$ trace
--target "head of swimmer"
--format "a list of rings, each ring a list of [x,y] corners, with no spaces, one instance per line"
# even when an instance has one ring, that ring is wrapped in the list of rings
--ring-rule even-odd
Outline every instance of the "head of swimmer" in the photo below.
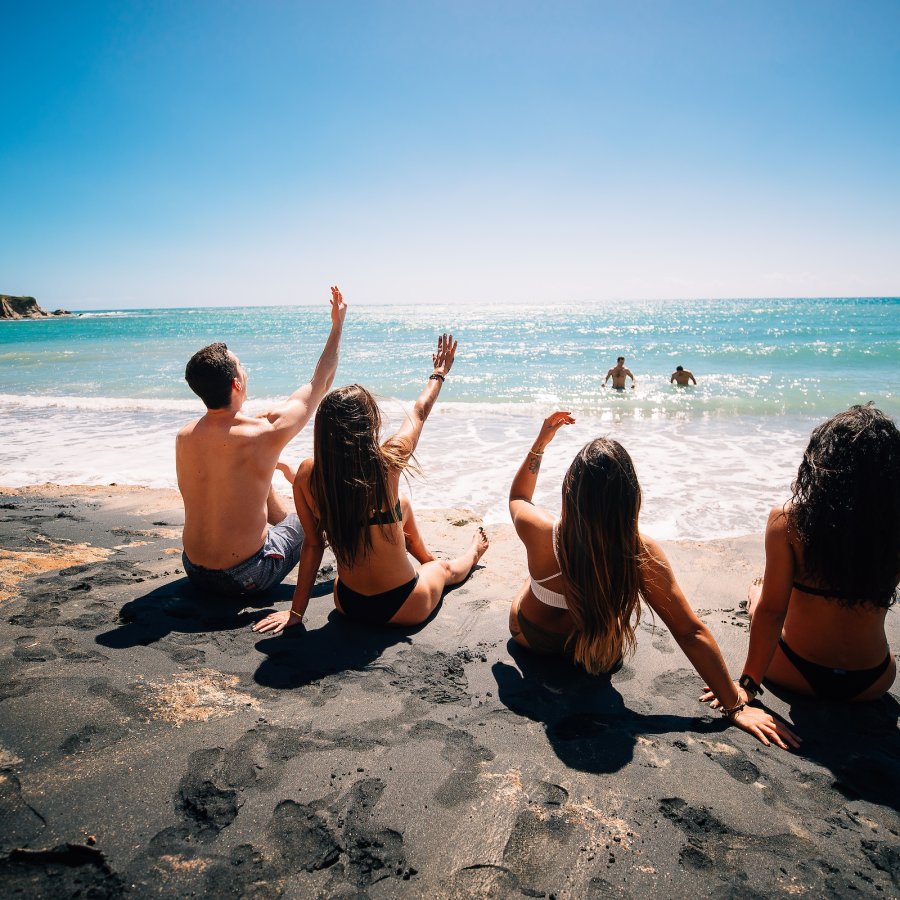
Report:
[[[248,373],[234,353],[229,350],[224,342],[216,342],[201,349],[192,356],[185,369],[185,378],[192,391],[199,396],[209,410],[227,409],[234,401],[238,401],[238,408],[243,404],[247,394]]]
[[[563,482],[559,543],[560,566],[565,580],[567,602],[576,626],[575,657],[590,673],[609,671],[624,655],[633,650],[639,605],[640,571],[643,549],[638,529],[641,492],[632,460],[626,450],[615,440],[599,438],[584,446],[570,465]]]
[[[787,516],[792,533],[803,546],[803,566],[808,577],[846,597],[858,597],[845,603],[869,602],[888,607],[897,597],[897,587],[900,576],[900,432],[891,418],[871,404],[853,406],[814,428],[794,482]]]
[[[617,356],[617,365],[620,366],[624,365],[625,359],[623,356],[619,356],[618,358]]]

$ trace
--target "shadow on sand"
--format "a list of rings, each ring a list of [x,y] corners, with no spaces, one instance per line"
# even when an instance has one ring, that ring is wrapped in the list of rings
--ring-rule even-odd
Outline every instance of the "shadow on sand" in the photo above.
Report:
[[[541,723],[556,755],[566,766],[584,772],[609,774],[618,771],[632,760],[637,737],[642,734],[693,733],[711,734],[723,731],[729,724],[709,716],[688,717],[676,715],[643,715],[627,708],[610,675],[591,676],[578,667],[559,659],[544,657],[531,653],[510,639],[507,648],[519,668],[498,662],[492,666],[500,701],[515,713]]]
[[[390,647],[399,643],[409,643],[409,638],[425,627],[437,614],[441,603],[424,623],[413,627],[379,626],[353,622],[334,609],[329,615],[325,626],[309,631],[303,625],[295,626],[279,635],[262,639],[256,644],[256,648],[267,657],[256,670],[254,678],[258,684],[275,689],[289,689],[304,686],[323,677],[346,671],[361,671],[369,667]]]
[[[194,590],[186,576],[125,603],[119,611],[119,625],[112,630],[99,634],[96,638],[97,644],[114,649],[152,645],[172,632],[195,634],[232,630],[248,627],[259,618],[261,611],[272,609],[272,604],[291,601],[294,585],[281,584],[261,594],[251,603],[244,600],[233,604]],[[321,596],[331,591],[331,582],[324,582],[314,588],[312,597]]]
[[[818,700],[793,693],[766,680],[766,689],[789,705],[792,726],[804,740],[799,754],[830,770],[835,778],[834,788],[850,800],[861,799],[900,811],[900,734],[898,728],[900,704],[890,693],[877,701],[862,703],[840,703]]]

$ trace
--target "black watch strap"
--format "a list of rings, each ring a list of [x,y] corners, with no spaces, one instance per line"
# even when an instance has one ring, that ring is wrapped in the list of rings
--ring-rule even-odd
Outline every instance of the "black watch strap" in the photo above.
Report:
[[[762,695],[764,692],[763,688],[748,674],[745,673],[741,675],[738,681],[739,686],[755,696]]]

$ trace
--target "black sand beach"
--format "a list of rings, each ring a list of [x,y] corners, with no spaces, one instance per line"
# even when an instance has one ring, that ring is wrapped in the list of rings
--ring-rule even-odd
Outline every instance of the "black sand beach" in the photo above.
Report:
[[[510,528],[491,529],[493,546],[469,581],[448,595],[433,621],[416,631],[363,630],[343,622],[332,609],[328,564],[310,607],[309,626],[272,638],[250,632],[259,613],[210,607],[191,592],[180,569],[180,503],[175,493],[131,488],[43,487],[0,494],[0,601],[5,624],[0,642],[0,894],[33,897],[628,897],[899,896],[900,888],[900,748],[897,693],[866,707],[815,704],[768,690],[763,699],[805,738],[799,754],[765,748],[698,704],[701,684],[669,634],[644,616],[637,655],[613,678],[593,678],[514,649],[507,640],[508,604],[524,573],[523,553]],[[762,564],[762,534],[738,540],[666,545],[687,596],[719,640],[734,674],[744,661],[748,623],[740,603]],[[425,536],[440,555],[457,553],[478,522],[463,510],[419,515]],[[900,647],[900,628],[892,612],[887,629],[893,648]],[[293,576],[269,599],[287,602]]]

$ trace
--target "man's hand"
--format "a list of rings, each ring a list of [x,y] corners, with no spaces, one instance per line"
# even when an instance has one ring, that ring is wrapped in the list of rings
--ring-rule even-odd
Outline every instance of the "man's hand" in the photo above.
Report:
[[[347,306],[338,287],[335,285],[331,287],[332,300],[331,298],[331,317],[333,326],[342,327],[346,313]]]
[[[457,342],[453,340],[452,335],[443,334],[439,337],[438,342],[437,352],[433,354],[433,361],[434,373],[446,376],[449,372],[453,364],[457,346]]]

